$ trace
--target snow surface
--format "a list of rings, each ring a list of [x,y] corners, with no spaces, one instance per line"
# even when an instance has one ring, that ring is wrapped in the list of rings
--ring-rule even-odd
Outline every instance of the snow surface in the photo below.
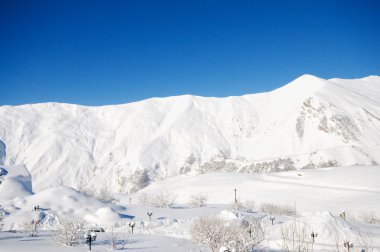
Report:
[[[6,164],[25,164],[33,176],[34,190],[39,191],[56,185],[64,185],[76,188],[81,184],[89,188],[97,188],[99,184],[105,184],[114,192],[137,191],[150,182],[178,175],[230,170],[244,172],[287,170],[308,167],[348,166],[359,165],[375,165],[380,163],[380,76],[372,76],[354,80],[336,79],[327,80],[308,75],[304,75],[279,89],[266,93],[223,98],[208,98],[188,95],[164,98],[155,98],[128,104],[97,107],[89,107],[70,104],[50,103],[0,107],[0,138],[7,147]],[[147,170],[147,182],[140,186],[136,181],[135,171]],[[4,156],[4,148],[0,142],[0,163]]]
[[[20,197],[28,196],[32,194],[32,179],[30,174],[26,167],[22,165],[14,166],[9,166],[1,165],[0,167],[8,172],[6,173],[8,174],[0,176],[0,200],[2,201],[12,199],[17,199]]]
[[[124,250],[133,251],[198,251],[207,249],[191,241],[190,227],[195,219],[209,215],[218,215],[227,220],[242,220],[249,216],[261,219],[266,231],[265,241],[257,248],[266,251],[282,251],[281,229],[296,222],[305,223],[309,232],[317,232],[318,236],[313,247],[314,251],[331,251],[344,250],[343,243],[349,241],[355,244],[354,251],[364,249],[362,237],[371,242],[373,251],[380,251],[380,224],[366,224],[354,218],[363,212],[380,214],[380,133],[380,77],[374,76],[352,80],[332,79],[326,80],[309,75],[305,75],[273,92],[239,97],[213,98],[182,96],[148,100],[124,105],[95,107],[53,103],[0,107],[0,167],[8,172],[0,175],[0,220],[4,225],[0,235],[0,252],[39,251],[88,251],[84,241],[77,247],[62,247],[53,241],[52,237],[60,221],[67,218],[84,220],[92,227],[102,227],[107,231],[99,234],[92,251],[111,251],[109,242],[112,229],[119,240],[128,238]],[[168,209],[139,205],[139,196],[168,192],[177,196],[177,204]],[[103,202],[76,189],[100,191],[103,187],[115,192],[119,202],[114,204]],[[298,217],[260,211],[262,202],[297,208]],[[42,231],[35,237],[26,237],[22,232],[24,224],[32,217],[40,222]],[[209,198],[205,207],[190,208],[188,203],[191,196],[199,192],[207,194]],[[256,201],[253,211],[233,210],[234,188],[239,201]],[[128,225],[132,222],[136,223],[133,235]],[[347,215],[347,221],[338,216],[344,211]],[[270,216],[275,217],[274,226],[270,220]],[[154,213],[150,221],[147,212]],[[144,170],[148,173],[136,172]]]
[[[185,203],[189,202],[190,196],[196,193],[201,192],[209,194],[209,203],[216,203],[231,204],[234,200],[234,189],[237,188],[237,196],[241,201],[252,200],[258,203],[267,203],[289,204],[292,206],[296,203],[298,209],[303,212],[309,211],[313,212],[326,211],[330,211],[336,213],[349,210],[354,212],[358,212],[366,210],[372,210],[380,212],[380,185],[379,181],[380,173],[380,166],[356,167],[345,167],[313,169],[308,169],[300,171],[293,171],[259,174],[219,173],[211,173],[186,177],[178,177],[155,183],[141,191],[140,193],[153,193],[163,191],[173,192],[178,195],[177,200],[181,203]]]
[[[25,237],[12,233],[0,233],[0,252],[39,252],[43,251],[52,252],[66,252],[70,251],[77,252],[81,252],[88,251],[88,247],[84,244],[76,247],[66,247],[58,246],[51,239],[51,234],[47,233],[44,233],[37,237]],[[154,252],[160,252],[164,251],[171,252],[185,251],[194,252],[198,251],[196,246],[189,240],[165,236],[154,236],[141,234],[137,234],[129,238],[129,243],[126,247],[125,251]],[[111,246],[102,241],[95,241],[93,243],[91,251],[96,252],[113,251]]]
[[[6,155],[6,147],[4,143],[0,140],[0,165],[4,164],[4,162]]]
[[[154,183],[137,194],[117,194],[120,201],[117,205],[105,203],[87,196],[71,188],[61,186],[44,190],[28,196],[18,196],[14,199],[2,200],[2,211],[6,212],[4,232],[0,232],[0,252],[27,251],[87,251],[83,240],[81,245],[71,248],[62,247],[55,243],[52,237],[52,232],[61,218],[78,218],[86,220],[90,226],[105,227],[106,233],[98,235],[97,241],[93,245],[93,251],[110,251],[109,239],[112,225],[119,238],[129,237],[124,249],[131,251],[199,251],[200,247],[192,242],[189,230],[192,223],[198,217],[216,214],[227,220],[240,219],[251,216],[261,219],[267,233],[266,238],[259,248],[265,251],[281,251],[282,247],[281,227],[292,224],[294,217],[268,213],[259,211],[261,203],[295,206],[300,216],[296,220],[306,225],[308,232],[314,231],[318,233],[317,241],[313,246],[314,251],[336,251],[336,240],[342,251],[344,242],[348,240],[355,244],[357,251],[362,248],[360,236],[372,241],[373,251],[380,251],[380,225],[370,225],[350,220],[346,221],[338,216],[344,210],[348,216],[356,215],[362,211],[380,213],[380,186],[378,182],[380,166],[358,166],[356,167],[333,167],[321,169],[312,169],[261,174],[213,173],[178,177]],[[178,196],[176,205],[171,208],[160,208],[138,205],[138,195],[161,192],[169,192]],[[37,215],[44,231],[36,237],[25,237],[20,231],[25,220],[32,213]],[[239,201],[254,200],[257,205],[253,211],[237,211],[232,208],[235,187]],[[198,192],[204,192],[210,197],[206,207],[190,208],[188,203],[190,196]],[[131,235],[129,225],[132,221],[136,223],[134,234]],[[275,216],[274,226],[269,220],[269,216]],[[153,212],[152,220],[148,219],[147,212]],[[39,211],[32,211],[35,205],[40,205]],[[8,191],[13,193],[13,187],[7,187]]]

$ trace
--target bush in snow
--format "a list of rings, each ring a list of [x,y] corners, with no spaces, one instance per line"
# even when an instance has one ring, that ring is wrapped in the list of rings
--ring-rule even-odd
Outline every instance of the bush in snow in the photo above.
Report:
[[[112,226],[108,229],[110,230],[108,233],[107,238],[107,242],[111,247],[114,250],[123,250],[128,241],[128,233],[127,231],[120,233],[115,232],[115,226]]]
[[[27,212],[24,217],[24,219],[22,223],[22,229],[23,233],[27,236],[35,236],[39,231],[41,226],[39,216],[39,212]]]
[[[251,200],[247,200],[246,202],[245,200],[244,207],[245,211],[249,212],[253,212],[255,208],[255,201]]]
[[[372,211],[367,211],[369,212],[363,212],[359,213],[359,214],[357,218],[361,221],[368,224],[379,224],[380,222],[380,217],[376,212]]]
[[[5,212],[3,208],[2,208],[0,204],[0,233],[3,229],[4,225],[4,220]]]
[[[88,196],[99,200],[103,202],[108,203],[114,204],[119,202],[119,200],[114,197],[111,191],[105,186],[102,187],[99,191],[99,192],[92,188],[83,188],[82,186],[78,186],[78,190],[82,193]]]
[[[175,203],[177,196],[171,193],[167,192],[160,192],[153,195],[153,202],[152,202],[154,207],[165,208],[173,206]]]
[[[251,200],[248,200],[244,202],[239,199],[238,199],[231,204],[233,210],[238,211],[240,211],[253,212],[255,207],[255,201]]]
[[[157,192],[159,193],[152,194],[148,194],[144,193],[140,194],[138,199],[139,199],[140,204],[144,206],[149,206],[163,208],[172,207],[170,206],[174,205],[177,197],[173,194],[168,192]]]
[[[149,206],[150,204],[151,198],[148,194],[144,193],[140,193],[142,194],[139,194],[138,199],[139,204],[142,206]]]
[[[283,241],[283,249],[286,251],[292,252],[301,251],[309,251],[311,250],[310,231],[307,227],[305,223],[295,220],[294,221],[290,221],[286,223],[281,226],[281,233]]]
[[[58,225],[57,226],[57,230],[54,234],[54,240],[58,243],[62,245],[69,246],[73,246],[79,244],[80,241],[85,238],[85,234],[86,224],[84,221],[80,220],[73,219],[61,218]]]
[[[131,188],[131,192],[136,192],[144,188],[150,184],[151,180],[147,171],[145,170],[136,170],[134,174],[129,177],[129,180],[132,185],[133,183],[133,187]]]
[[[202,217],[195,220],[192,225],[190,232],[193,240],[202,245],[206,245],[214,252],[218,251],[220,247],[224,245],[227,235],[228,237],[228,232],[225,227],[225,221],[223,218],[216,216],[209,216],[207,217]]]
[[[200,207],[204,206],[206,202],[208,199],[208,195],[200,192],[200,193],[195,194],[190,196],[189,206],[190,205],[192,207]]]
[[[291,216],[296,216],[297,213],[296,212],[295,208],[289,205],[280,205],[269,203],[262,203],[260,207],[260,210],[263,212],[269,213],[271,215],[275,214]]]
[[[235,220],[230,221],[218,216],[209,216],[196,219],[192,224],[190,232],[194,241],[202,245],[206,245],[214,252],[218,251],[222,248],[229,251],[250,251],[264,240],[265,234],[260,222],[255,219],[247,219],[242,222]]]
[[[114,204],[119,202],[119,200],[114,197],[111,191],[109,191],[107,187],[103,186],[100,190],[95,196],[95,198],[96,198],[103,202]]]
[[[368,234],[364,234],[360,232],[359,233],[358,242],[360,246],[361,247],[362,247],[364,251],[371,252],[375,251],[375,247],[376,247],[374,243],[374,238],[372,233]]]
[[[233,210],[238,211],[243,211],[244,209],[244,204],[239,200],[235,201],[231,204]]]
[[[230,251],[234,249],[237,251],[251,251],[255,247],[261,243],[265,238],[265,232],[262,226],[260,221],[255,218],[251,217],[247,218],[240,223],[235,220],[233,226],[236,229],[234,237],[231,237],[233,242],[229,245]]]

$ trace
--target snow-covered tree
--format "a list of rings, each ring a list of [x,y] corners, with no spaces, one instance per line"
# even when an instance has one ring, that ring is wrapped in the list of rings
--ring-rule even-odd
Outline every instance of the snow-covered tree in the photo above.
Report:
[[[363,222],[369,224],[380,224],[380,215],[379,215],[374,211],[369,211],[365,212],[360,212],[358,216],[358,219]]]
[[[225,221],[223,218],[216,216],[208,216],[199,218],[194,221],[190,231],[193,240],[199,244],[207,246],[211,249],[212,252],[217,252],[220,247],[224,245],[228,231],[225,228]]]
[[[241,222],[237,220],[233,221],[230,224],[229,229],[232,229],[228,247],[230,251],[251,251],[255,247],[261,243],[265,238],[265,232],[262,226],[260,221],[258,219],[251,217],[253,218],[246,218]]]
[[[115,198],[111,191],[109,191],[109,189],[107,187],[103,186],[95,196],[95,198],[96,198],[103,202],[114,204],[118,202],[119,202],[119,200]]]
[[[23,233],[27,236],[36,236],[40,229],[41,225],[39,217],[39,212],[32,211],[34,212],[29,212],[25,213],[22,224],[22,229]]]
[[[78,190],[82,193],[88,196],[99,200],[103,202],[108,203],[114,204],[118,202],[119,201],[118,199],[114,197],[113,193],[105,186],[102,186],[99,191],[97,191],[93,188],[86,188],[80,185],[78,185]]]
[[[271,215],[277,214],[282,215],[293,216],[297,215],[295,207],[293,207],[289,205],[281,205],[270,203],[262,203],[260,207],[260,210],[263,212],[269,213]]]
[[[251,200],[246,200],[244,203],[244,207],[245,211],[249,212],[253,212],[255,208],[255,201]]]
[[[73,246],[78,244],[80,240],[84,239],[86,224],[83,220],[75,219],[61,218],[59,219],[59,223],[57,226],[57,230],[54,235],[54,237],[55,241],[62,245],[69,246]]]
[[[190,231],[193,239],[198,243],[209,247],[213,252],[218,251],[223,247],[229,251],[250,251],[264,240],[265,234],[260,222],[256,219],[235,220],[230,221],[218,216],[208,216],[206,217],[201,217],[194,221]]]
[[[245,208],[244,204],[240,198],[237,198],[235,202],[234,200],[231,205],[232,209],[235,211],[243,211]]]
[[[286,223],[281,226],[281,233],[283,241],[283,248],[285,251],[294,252],[304,251],[306,252],[311,250],[310,234],[311,232],[308,228],[306,224],[297,220],[293,220]]]
[[[131,192],[136,192],[149,185],[150,181],[150,178],[147,170],[136,170],[134,174],[131,176],[130,176],[129,180],[133,185],[132,189],[131,187]]]
[[[1,212],[0,213],[0,233],[3,229],[4,225],[4,218]]]
[[[159,193],[150,194],[144,193],[140,194],[138,199],[140,204],[144,206],[151,206],[155,207],[164,208],[170,207],[175,204],[175,203],[177,196],[169,192],[157,192]]]
[[[189,206],[190,205],[192,207],[200,207],[204,206],[206,202],[208,199],[208,195],[205,193],[200,192],[190,196]]]
[[[139,204],[142,206],[149,206],[150,202],[150,200],[151,200],[149,195],[146,193],[141,193],[140,195],[139,193],[138,200]]]
[[[123,250],[128,241],[128,231],[124,230],[121,233],[115,232],[115,229],[116,225],[114,225],[108,228],[109,231],[107,237],[107,241],[109,245],[110,245],[112,250],[116,250],[120,249]]]
[[[173,206],[175,203],[177,196],[169,192],[159,192],[153,195],[153,205],[154,207],[165,208]]]

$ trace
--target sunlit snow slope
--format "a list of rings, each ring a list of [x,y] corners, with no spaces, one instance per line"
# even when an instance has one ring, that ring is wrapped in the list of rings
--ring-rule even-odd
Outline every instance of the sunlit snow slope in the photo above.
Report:
[[[151,181],[189,173],[205,173],[211,171],[227,171],[250,172],[275,171],[317,167],[367,165],[377,165],[380,161],[380,76],[372,76],[354,80],[334,79],[327,80],[308,75],[304,75],[283,87],[268,93],[222,98],[207,98],[188,95],[164,98],[155,98],[128,104],[112,106],[90,107],[68,104],[49,103],[17,106],[0,106],[0,139],[6,146],[0,145],[0,164],[6,152],[5,164],[25,164],[32,174],[34,191],[38,191],[55,185],[98,187],[105,184],[114,191],[139,190]]]

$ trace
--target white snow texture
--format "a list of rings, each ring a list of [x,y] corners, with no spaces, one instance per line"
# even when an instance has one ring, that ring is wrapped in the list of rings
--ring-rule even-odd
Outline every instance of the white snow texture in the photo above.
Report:
[[[121,105],[90,107],[70,104],[50,103],[0,107],[0,164],[24,164],[32,174],[33,190],[37,192],[55,186],[62,185],[77,188],[82,184],[90,188],[98,188],[101,183],[114,192],[126,192],[140,190],[151,182],[184,174],[206,173],[212,171],[260,172],[290,170],[305,168],[338,166],[377,165],[380,161],[380,76],[371,76],[360,79],[322,79],[307,74],[278,89],[267,93],[222,98],[202,97],[187,95],[164,98],[154,98],[138,102]],[[7,153],[5,157],[5,144]]]

